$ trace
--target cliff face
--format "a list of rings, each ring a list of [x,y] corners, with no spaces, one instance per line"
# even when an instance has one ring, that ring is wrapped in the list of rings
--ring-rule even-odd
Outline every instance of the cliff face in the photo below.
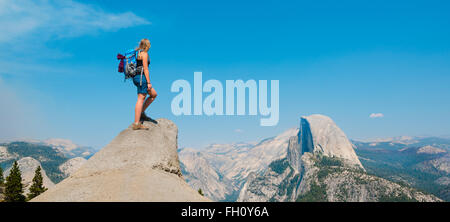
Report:
[[[299,144],[302,154],[306,152],[320,153],[326,156],[340,158],[349,165],[353,165],[357,167],[363,168],[355,152],[351,143],[348,139],[345,134],[334,122],[331,118],[323,115],[316,114],[316,115],[307,116],[301,118],[301,125],[298,137]]]
[[[130,127],[124,130],[109,144],[93,156],[74,173],[54,187],[32,200],[37,202],[44,201],[166,201],[209,201],[187,185],[181,173],[177,150],[177,139],[178,129],[172,121],[165,119],[158,119],[156,123],[144,122],[151,129],[134,131]]]
[[[70,159],[62,164],[58,167],[59,169],[64,175],[66,177],[70,176],[72,174],[78,170],[87,160],[82,157],[77,157]]]

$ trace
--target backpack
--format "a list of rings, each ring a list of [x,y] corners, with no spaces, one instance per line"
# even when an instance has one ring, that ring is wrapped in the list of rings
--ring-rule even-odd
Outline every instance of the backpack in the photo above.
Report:
[[[124,81],[127,79],[132,78],[138,74],[142,75],[143,69],[143,67],[137,67],[137,58],[140,51],[141,50],[136,50],[132,49],[123,54],[125,55],[119,54],[117,55],[117,59],[120,60],[118,71],[120,73],[124,73]]]

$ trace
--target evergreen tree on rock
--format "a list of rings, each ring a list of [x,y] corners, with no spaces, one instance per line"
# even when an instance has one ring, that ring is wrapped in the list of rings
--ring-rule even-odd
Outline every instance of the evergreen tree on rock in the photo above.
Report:
[[[34,178],[33,178],[32,182],[33,182],[29,190],[28,199],[30,200],[39,195],[47,190],[48,189],[43,186],[43,178],[41,172],[41,168],[42,167],[38,166],[35,172]]]
[[[4,181],[3,170],[0,166],[0,186],[3,186],[4,185]]]
[[[26,198],[23,194],[23,187],[21,173],[17,163],[17,161],[15,161],[10,171],[10,174],[7,176],[5,186],[5,194],[4,192],[5,197],[4,201],[9,202],[25,202]]]

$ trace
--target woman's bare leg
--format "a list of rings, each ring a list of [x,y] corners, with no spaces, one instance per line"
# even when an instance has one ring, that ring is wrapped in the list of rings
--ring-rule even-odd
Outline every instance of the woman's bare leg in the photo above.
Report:
[[[149,106],[155,99],[157,97],[157,93],[155,89],[153,88],[152,88],[149,93],[149,96],[143,105],[143,107],[142,112],[146,112],[145,111]]]
[[[135,108],[135,119],[134,121],[136,124],[139,123],[141,115],[141,114],[143,111],[143,106],[146,95],[147,94],[138,94],[138,97]]]

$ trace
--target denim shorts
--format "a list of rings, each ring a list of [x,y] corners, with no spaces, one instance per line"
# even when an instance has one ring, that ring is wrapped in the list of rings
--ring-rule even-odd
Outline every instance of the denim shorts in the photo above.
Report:
[[[142,86],[141,83],[141,75],[139,74],[133,77],[133,81],[134,85],[137,87],[137,93],[140,94],[147,94],[148,92],[147,82],[144,73],[142,76]]]

